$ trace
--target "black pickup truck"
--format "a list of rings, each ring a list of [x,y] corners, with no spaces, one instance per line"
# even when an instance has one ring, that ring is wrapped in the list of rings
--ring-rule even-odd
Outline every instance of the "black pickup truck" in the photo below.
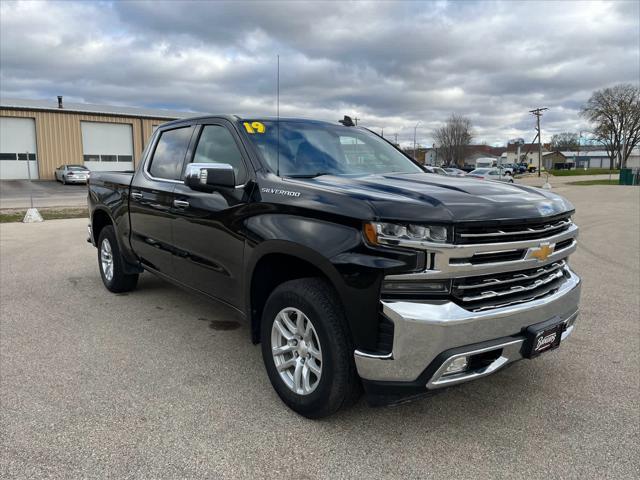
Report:
[[[131,291],[144,270],[233,307],[249,322],[252,342],[260,343],[267,372],[275,391],[290,408],[310,418],[324,417],[355,401],[363,388],[371,404],[388,404],[488,375],[515,361],[552,350],[571,334],[578,312],[581,279],[569,268],[568,257],[576,248],[577,227],[572,221],[573,206],[561,197],[544,190],[496,182],[430,174],[379,135],[344,120],[341,125],[309,120],[210,116],[163,124],[152,136],[135,173],[93,173],[89,182],[90,240],[97,248],[100,273],[106,288],[113,292]]]

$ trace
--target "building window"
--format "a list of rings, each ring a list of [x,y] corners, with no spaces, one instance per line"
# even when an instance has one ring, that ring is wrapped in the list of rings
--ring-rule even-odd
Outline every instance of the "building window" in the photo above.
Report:
[[[17,154],[15,153],[0,153],[0,160],[16,160]]]
[[[132,155],[106,155],[88,154],[84,154],[83,157],[84,162],[132,162],[133,160]]]
[[[18,153],[17,158],[18,156],[18,160],[23,160],[23,161],[27,159],[27,154],[25,153]],[[30,152],[29,156],[29,160],[34,161],[36,160],[36,158],[35,154],[31,154]]]

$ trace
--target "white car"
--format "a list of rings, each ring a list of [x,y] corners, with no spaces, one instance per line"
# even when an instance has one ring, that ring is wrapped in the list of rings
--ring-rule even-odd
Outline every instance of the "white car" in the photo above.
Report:
[[[73,183],[87,183],[88,178],[89,180],[90,173],[89,169],[81,165],[61,165],[55,170],[54,175],[55,180],[64,183],[62,184]]]
[[[503,172],[496,168],[478,168],[469,173],[467,176],[473,178],[477,178],[489,180],[497,180],[506,182],[510,183],[514,183],[513,177]]]

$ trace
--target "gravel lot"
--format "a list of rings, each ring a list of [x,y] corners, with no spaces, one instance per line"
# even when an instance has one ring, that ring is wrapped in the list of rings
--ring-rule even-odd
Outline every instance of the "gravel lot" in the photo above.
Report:
[[[126,295],[111,295],[100,284],[95,250],[85,242],[86,220],[54,220],[39,224],[3,224],[0,228],[0,348],[1,442],[0,477],[5,478],[336,478],[637,478],[640,474],[640,293],[640,188],[607,186],[577,187],[563,185],[555,189],[575,202],[582,243],[571,263],[584,280],[582,311],[575,334],[561,349],[533,361],[523,361],[496,375],[397,408],[369,408],[364,402],[325,421],[309,421],[287,410],[274,393],[263,369],[259,348],[250,344],[248,330],[231,311],[144,274],[136,291]]]

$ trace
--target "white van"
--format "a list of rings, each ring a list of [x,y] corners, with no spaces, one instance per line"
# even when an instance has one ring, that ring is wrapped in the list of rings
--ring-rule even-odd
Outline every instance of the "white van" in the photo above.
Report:
[[[481,157],[476,159],[476,168],[492,168],[497,166],[497,163],[495,158],[487,157]]]

